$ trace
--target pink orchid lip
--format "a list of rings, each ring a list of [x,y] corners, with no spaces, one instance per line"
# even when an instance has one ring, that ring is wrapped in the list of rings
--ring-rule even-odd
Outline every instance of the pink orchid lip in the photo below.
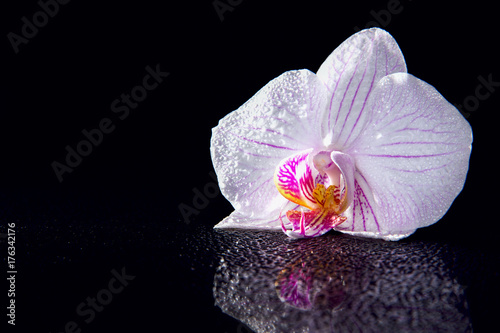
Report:
[[[280,218],[282,229],[287,235],[294,238],[313,237],[321,235],[336,227],[345,221],[346,217],[341,215],[350,205],[348,185],[350,181],[345,179],[348,173],[344,173],[338,162],[351,161],[347,155],[337,152],[322,151],[315,153],[311,149],[297,153],[282,160],[276,169],[274,177],[275,185],[280,193],[291,202],[309,209],[309,211],[288,210],[286,214],[288,221],[284,222],[280,211]],[[332,156],[336,157],[337,161],[332,161]]]

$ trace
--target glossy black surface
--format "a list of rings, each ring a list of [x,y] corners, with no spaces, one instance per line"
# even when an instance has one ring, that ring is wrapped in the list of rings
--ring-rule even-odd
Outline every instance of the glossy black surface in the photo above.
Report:
[[[187,225],[170,219],[157,211],[148,210],[148,206],[161,203],[133,198],[134,204],[122,209],[126,214],[111,215],[114,200],[109,199],[105,211],[96,203],[100,200],[86,198],[94,205],[84,206],[81,214],[74,215],[69,212],[71,205],[65,198],[49,206],[32,204],[33,210],[11,219],[17,226],[17,263],[19,271],[17,281],[18,329],[37,329],[41,331],[60,332],[68,322],[75,322],[83,332],[160,330],[166,331],[246,332],[250,326],[256,332],[304,332],[308,332],[353,331],[411,331],[468,332],[472,326],[479,331],[494,323],[499,293],[500,259],[493,244],[463,243],[441,237],[440,241],[420,232],[398,243],[352,237],[333,232],[319,238],[293,241],[280,232],[214,230],[199,219]],[[108,300],[105,290],[122,289]],[[109,282],[119,274],[127,282]],[[42,215],[50,206],[54,210],[49,217]],[[88,297],[97,299],[95,309]],[[116,203],[119,207],[126,199],[122,198]],[[213,210],[206,210],[205,215],[215,214]],[[7,247],[3,238],[2,248]]]
[[[486,332],[497,326],[500,228],[496,216],[498,179],[496,161],[500,71],[497,53],[497,21],[495,4],[479,1],[465,5],[453,3],[437,5],[430,1],[303,2],[277,1],[221,1],[233,5],[220,19],[212,0],[191,2],[67,2],[16,52],[7,36],[11,32],[21,35],[25,16],[29,21],[41,8],[37,0],[8,3],[0,13],[4,36],[2,71],[3,89],[0,113],[0,233],[6,233],[10,222],[16,225],[16,328],[6,324],[8,282],[4,280],[0,292],[2,332],[39,332],[212,332],[225,333],[258,332],[296,332],[353,331],[414,331],[467,332]],[[348,237],[334,232],[318,239],[292,242],[279,233],[213,231],[212,227],[233,210],[222,196],[214,192],[193,215],[182,216],[179,205],[194,207],[195,194],[213,188],[212,168],[209,151],[210,131],[222,117],[242,104],[271,79],[288,70],[306,68],[315,72],[334,48],[358,29],[377,20],[398,42],[406,59],[409,72],[435,86],[451,104],[467,105],[474,138],[469,174],[464,189],[442,220],[400,242],[391,243]],[[54,161],[64,163],[69,149],[74,149],[97,127],[104,135],[87,155],[59,180],[53,168]],[[125,112],[122,96],[149,85],[145,99]],[[0,238],[1,275],[7,278],[7,237]],[[162,72],[157,86],[144,78],[153,71]],[[478,88],[485,79],[495,82],[487,88]]]

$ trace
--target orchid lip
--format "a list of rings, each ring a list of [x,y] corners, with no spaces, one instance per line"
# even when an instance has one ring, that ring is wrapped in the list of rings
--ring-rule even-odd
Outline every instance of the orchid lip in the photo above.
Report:
[[[282,215],[280,211],[280,219],[283,231],[292,238],[314,237],[325,233],[343,223],[347,218],[340,215],[349,207],[345,177],[339,167],[331,158],[332,152],[321,151],[313,155],[312,149],[295,154],[281,161],[276,170],[274,178],[275,184],[279,192],[289,201],[304,207],[309,210],[288,210],[286,214],[287,222],[283,221]]]

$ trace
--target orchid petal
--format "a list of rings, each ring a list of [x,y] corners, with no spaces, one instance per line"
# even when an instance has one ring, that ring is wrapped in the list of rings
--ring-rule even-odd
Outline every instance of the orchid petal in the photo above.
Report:
[[[324,62],[318,70],[317,75],[329,89],[328,103],[322,127],[324,146],[330,146],[335,150],[342,150],[350,145],[361,132],[367,118],[367,111],[366,107],[370,94],[378,81],[388,74],[399,72],[406,72],[406,65],[402,54],[396,42],[389,33],[377,28],[372,28],[355,34],[342,43]]]
[[[326,88],[313,72],[306,70],[286,72],[270,82],[238,109],[224,117],[214,129],[211,142],[211,151],[212,159],[222,193],[239,213],[233,218],[226,219],[217,227],[239,227],[239,223],[247,223],[251,224],[253,220],[268,223],[275,229],[281,228],[278,218],[281,206],[287,201],[276,189],[273,179],[275,168],[282,159],[297,152],[314,147],[320,142],[318,128],[321,116],[326,104]],[[248,217],[242,220],[241,215]]]
[[[397,73],[386,77],[378,83],[370,98],[371,117],[362,134],[346,152],[354,158],[357,170],[355,174],[355,200],[353,206],[346,213],[349,219],[336,230],[394,240],[409,235],[417,229],[434,223],[443,216],[462,189],[468,169],[472,140],[471,127],[454,106],[447,102],[433,87],[409,74]]]
[[[318,205],[314,197],[313,192],[315,188],[315,181],[317,170],[314,175],[313,172],[314,168],[311,168],[310,161],[310,153],[312,149],[287,157],[279,163],[274,175],[274,182],[279,192],[284,197],[290,201],[310,209],[315,209]]]
[[[237,210],[234,210],[230,215],[225,218],[214,227],[217,228],[234,228],[243,229],[266,230],[281,230],[280,217],[280,213],[279,209],[275,215],[271,216],[266,216],[262,217],[252,216],[248,215]],[[283,198],[284,204],[286,200]]]

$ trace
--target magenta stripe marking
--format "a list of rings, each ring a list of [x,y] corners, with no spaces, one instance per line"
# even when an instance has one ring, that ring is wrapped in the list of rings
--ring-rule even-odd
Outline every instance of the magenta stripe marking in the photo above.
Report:
[[[354,54],[352,51],[349,57],[349,58],[346,63],[345,63],[343,68],[342,71],[337,79],[337,81],[330,100],[329,110],[330,110],[328,117],[328,130],[332,130],[331,119],[332,111],[333,101],[335,94],[337,91],[339,84],[342,79],[344,75],[344,73],[347,67],[347,65],[350,61]],[[341,103],[337,112],[335,123],[336,124],[337,123],[342,103]]]
[[[452,151],[454,152],[441,153],[437,154],[419,155],[387,155],[367,154],[357,154],[360,155],[374,157],[394,158],[421,158],[432,157],[443,156],[453,154],[457,152],[458,151]]]
[[[376,69],[375,69],[370,86],[369,90],[365,97],[362,108],[361,109],[355,122],[355,123],[351,129],[351,131],[348,136],[344,143],[344,145],[348,142],[357,125],[366,105],[366,103],[371,93],[374,84],[377,71]]]
[[[248,141],[254,143],[267,146],[274,148],[280,149],[291,150],[295,150],[295,149],[287,147],[279,146],[267,143],[261,142],[255,140],[240,136],[230,132],[226,132],[242,140]]]
[[[396,142],[392,143],[389,143],[377,145],[380,147],[381,146],[385,146],[402,145],[406,144],[410,145],[415,144],[420,144],[424,145],[429,144],[438,145],[436,144],[449,145],[457,145],[457,143],[447,142]]]
[[[373,209],[370,204],[369,201],[364,193],[364,192],[360,186],[359,185],[356,179],[355,180],[355,185],[357,192],[359,188],[359,190],[362,194],[362,196],[364,199],[365,203],[368,207],[374,219],[375,223],[377,227],[378,232],[380,232],[380,227],[377,219],[374,213]],[[361,173],[357,173],[365,183],[367,186],[368,184],[366,180]],[[364,223],[364,228],[366,232],[366,227]]]

